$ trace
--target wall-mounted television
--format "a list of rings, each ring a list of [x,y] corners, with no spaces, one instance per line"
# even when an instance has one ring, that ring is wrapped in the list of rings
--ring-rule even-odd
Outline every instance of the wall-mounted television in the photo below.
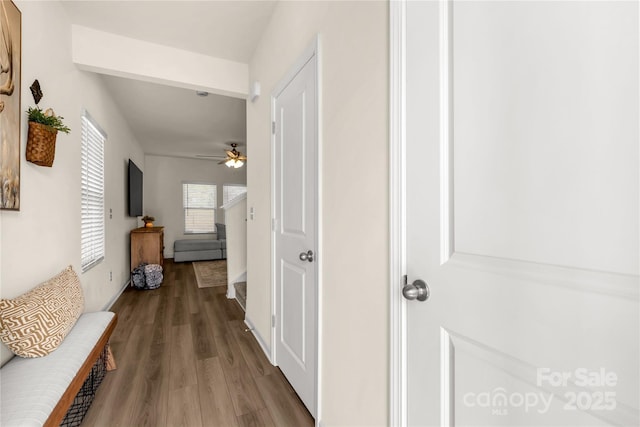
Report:
[[[128,168],[128,204],[129,216],[135,217],[142,216],[143,212],[143,173],[130,158]]]

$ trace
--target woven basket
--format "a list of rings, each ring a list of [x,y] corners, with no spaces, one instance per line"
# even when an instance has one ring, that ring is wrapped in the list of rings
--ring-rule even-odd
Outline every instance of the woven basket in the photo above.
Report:
[[[34,122],[29,122],[28,138],[26,150],[26,160],[40,166],[52,167],[55,155],[55,145],[57,133],[58,131],[48,126]]]

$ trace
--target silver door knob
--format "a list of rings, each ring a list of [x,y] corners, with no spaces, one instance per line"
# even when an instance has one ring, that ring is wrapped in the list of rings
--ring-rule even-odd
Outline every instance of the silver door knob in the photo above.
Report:
[[[424,301],[428,299],[430,295],[430,291],[428,285],[422,280],[418,279],[411,284],[405,284],[402,290],[403,296],[408,300],[413,300]]]
[[[313,252],[310,250],[309,251],[300,253],[299,258],[302,262],[303,261],[313,262],[314,258],[313,256],[314,256]]]

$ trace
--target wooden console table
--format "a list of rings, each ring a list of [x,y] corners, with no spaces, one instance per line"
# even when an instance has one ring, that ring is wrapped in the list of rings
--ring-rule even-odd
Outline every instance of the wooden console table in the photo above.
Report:
[[[163,265],[164,255],[163,257],[164,245],[164,227],[142,227],[131,230],[130,235],[131,259],[131,271],[141,263],[156,264]]]

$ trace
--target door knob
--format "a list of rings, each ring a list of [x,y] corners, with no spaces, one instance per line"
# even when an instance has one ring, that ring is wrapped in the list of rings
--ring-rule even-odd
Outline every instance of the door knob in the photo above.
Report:
[[[402,290],[403,296],[408,300],[413,300],[424,301],[428,299],[430,295],[430,291],[428,285],[422,280],[418,279],[411,284],[405,284]]]
[[[303,261],[313,262],[314,258],[313,257],[314,255],[312,251],[310,249],[309,251],[300,253],[299,258],[302,262]]]

